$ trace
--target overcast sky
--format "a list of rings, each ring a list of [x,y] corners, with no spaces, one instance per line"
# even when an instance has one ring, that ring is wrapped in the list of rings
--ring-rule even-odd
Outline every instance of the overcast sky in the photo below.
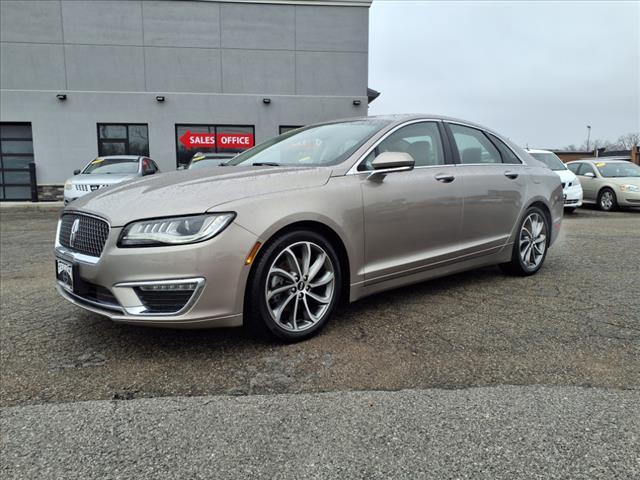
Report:
[[[446,2],[374,0],[370,11],[369,86],[383,93],[369,108],[370,115],[413,112],[446,114],[481,123],[507,136],[520,145],[542,148],[561,148],[573,143],[578,146],[586,140],[586,125],[592,125],[592,138],[614,141],[622,134],[640,130],[640,2],[505,2]]]

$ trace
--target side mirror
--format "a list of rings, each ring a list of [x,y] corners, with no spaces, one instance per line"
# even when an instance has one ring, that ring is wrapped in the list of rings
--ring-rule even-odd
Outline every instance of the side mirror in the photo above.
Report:
[[[595,174],[592,172],[587,172],[583,174],[583,176],[591,178],[595,178]]]
[[[372,162],[373,171],[371,172],[369,177],[395,172],[406,171],[413,170],[415,163],[415,161],[412,156],[404,152],[383,152],[375,158]]]
[[[77,175],[80,174],[81,170],[80,169],[76,169],[73,171],[73,175]]]

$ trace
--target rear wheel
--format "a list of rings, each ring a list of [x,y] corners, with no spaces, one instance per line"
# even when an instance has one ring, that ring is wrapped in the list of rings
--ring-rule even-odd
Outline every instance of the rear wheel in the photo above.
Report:
[[[524,276],[531,275],[537,272],[541,267],[546,257],[549,235],[549,223],[545,214],[539,207],[531,207],[527,211],[518,228],[518,234],[514,243],[511,262],[499,266],[507,273]]]
[[[295,231],[283,235],[268,245],[258,261],[255,272],[251,279],[248,292],[247,305],[248,320],[254,331],[261,334],[267,333],[289,342],[306,339],[318,332],[327,322],[338,300],[341,282],[340,264],[332,245],[323,237],[314,231]]]
[[[614,211],[617,207],[617,201],[615,193],[609,188],[605,188],[600,191],[598,198],[598,205],[601,210],[606,211]]]

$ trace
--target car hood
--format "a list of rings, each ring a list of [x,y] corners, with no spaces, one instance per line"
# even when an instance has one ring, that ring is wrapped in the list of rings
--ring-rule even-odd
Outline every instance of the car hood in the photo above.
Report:
[[[289,190],[309,188],[326,184],[331,174],[331,168],[269,167],[216,167],[198,170],[185,170],[144,177],[104,190],[98,190],[75,201],[69,206],[67,210],[79,210],[106,218],[114,226],[121,226],[138,219],[174,216],[202,213],[226,203],[241,199]]]
[[[560,178],[562,183],[567,183],[572,182],[576,179],[576,175],[574,173],[567,169],[568,170],[554,170],[554,174],[555,172]]]
[[[92,184],[109,185],[121,182],[126,180],[137,176],[137,174],[80,174],[75,176],[71,178],[72,184]]]

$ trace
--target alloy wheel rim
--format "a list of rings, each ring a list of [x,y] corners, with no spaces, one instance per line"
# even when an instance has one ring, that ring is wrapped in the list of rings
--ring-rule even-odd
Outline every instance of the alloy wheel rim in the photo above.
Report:
[[[613,205],[613,196],[611,192],[607,191],[602,194],[601,199],[601,206],[606,210],[610,210]]]
[[[335,272],[333,264],[329,256],[323,248],[312,242],[295,242],[281,251],[272,263],[268,272],[265,287],[265,296],[267,307],[272,318],[279,326],[288,331],[297,332],[307,330],[317,324],[324,316],[333,300],[335,289]]]
[[[529,269],[537,268],[541,263],[545,253],[547,240],[546,223],[540,214],[535,212],[528,215],[523,223],[520,234],[519,245],[520,258],[523,264]]]

